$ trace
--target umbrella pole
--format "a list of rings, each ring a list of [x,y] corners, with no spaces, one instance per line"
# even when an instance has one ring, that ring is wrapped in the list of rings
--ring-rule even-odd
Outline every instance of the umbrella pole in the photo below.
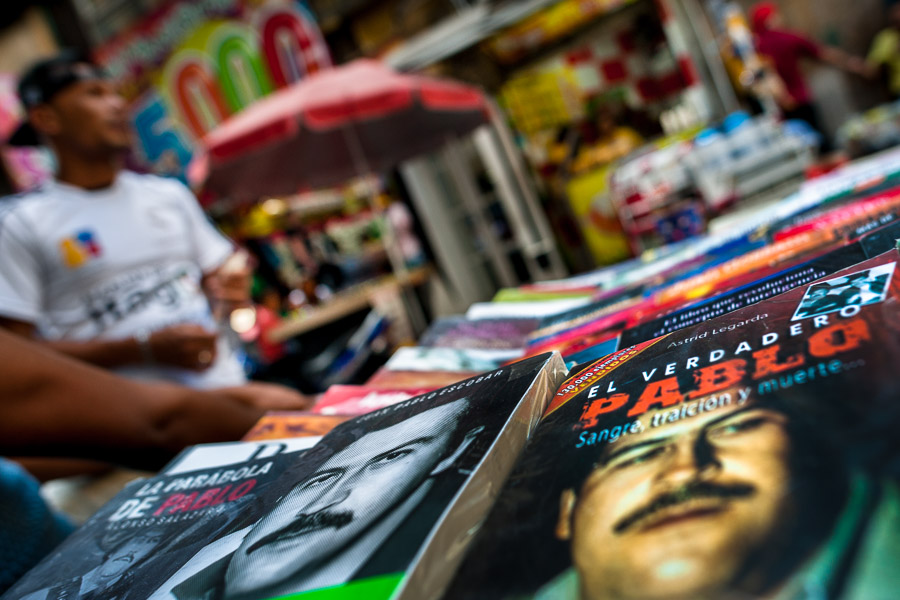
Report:
[[[415,335],[418,336],[427,326],[427,321],[421,304],[414,290],[407,285],[409,279],[409,271],[387,212],[375,202],[374,190],[369,190],[367,200],[372,211],[381,218],[383,241],[391,268],[398,280],[401,292],[401,297],[406,307],[406,312]],[[360,178],[372,175],[372,171],[352,123],[347,123],[341,128],[350,153],[356,173]]]

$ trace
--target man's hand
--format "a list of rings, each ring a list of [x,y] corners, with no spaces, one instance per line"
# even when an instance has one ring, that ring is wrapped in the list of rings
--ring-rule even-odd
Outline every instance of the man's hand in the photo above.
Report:
[[[858,75],[865,78],[869,76],[870,69],[865,59],[848,53],[840,49],[830,46],[825,46],[820,50],[822,60],[838,68],[850,73]]]
[[[844,69],[851,73],[859,76],[863,78],[869,78],[870,76],[871,70],[866,60],[860,57],[850,55],[847,59]]]
[[[228,315],[235,309],[249,304],[251,295],[252,273],[249,257],[244,252],[238,252],[231,256],[218,270],[205,276],[203,283],[204,288],[215,313],[219,315]]]
[[[216,332],[211,332],[198,324],[180,324],[156,331],[151,334],[148,341],[151,353],[154,361],[161,364],[199,371],[203,371],[212,365],[216,357]]]
[[[308,410],[312,405],[314,400],[297,391],[280,385],[257,382],[253,382],[240,386],[212,390],[213,393],[219,393],[240,401],[249,406],[266,411],[273,410]]]

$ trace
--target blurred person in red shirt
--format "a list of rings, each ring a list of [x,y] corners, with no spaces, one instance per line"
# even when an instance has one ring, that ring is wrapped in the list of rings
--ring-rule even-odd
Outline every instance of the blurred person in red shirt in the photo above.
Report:
[[[777,99],[785,119],[796,119],[804,121],[820,133],[823,131],[817,110],[814,105],[812,95],[801,69],[801,60],[807,58],[826,63],[848,72],[863,76],[867,73],[865,60],[850,55],[839,49],[818,43],[784,28],[784,20],[777,5],[773,2],[758,2],[750,11],[751,26],[755,35],[756,48],[760,55],[769,60],[773,68],[784,84],[782,93]]]

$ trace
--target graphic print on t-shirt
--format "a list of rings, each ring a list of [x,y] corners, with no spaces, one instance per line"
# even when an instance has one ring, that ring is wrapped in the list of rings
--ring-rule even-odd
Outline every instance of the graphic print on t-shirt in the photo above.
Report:
[[[78,231],[75,235],[62,239],[59,243],[59,247],[64,264],[71,269],[77,268],[81,266],[91,259],[99,257],[102,253],[101,247],[94,232],[87,230]]]
[[[135,323],[154,323],[156,327],[181,322],[205,321],[208,310],[201,290],[197,282],[201,275],[194,265],[181,261],[164,267],[150,266],[133,270],[112,278],[107,282],[90,290],[84,297],[87,316],[96,327],[97,335],[109,334],[112,330],[121,335],[130,333]],[[119,330],[117,326],[126,319],[132,326],[125,330]],[[152,320],[147,322],[151,314]]]

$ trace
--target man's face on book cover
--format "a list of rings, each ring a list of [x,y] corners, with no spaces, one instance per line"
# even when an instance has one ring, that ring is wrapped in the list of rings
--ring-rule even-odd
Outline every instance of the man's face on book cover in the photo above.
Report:
[[[139,534],[120,544],[108,554],[97,573],[101,579],[117,578],[157,548],[162,541],[162,533],[151,530]]]
[[[422,483],[446,454],[458,420],[467,407],[468,399],[462,399],[423,412],[400,423],[365,435],[327,460],[313,475],[292,489],[278,505],[252,529],[235,554],[226,573],[226,595],[237,595],[279,584],[301,573],[309,574],[356,540]]]
[[[746,574],[746,569],[776,540],[784,522],[790,518],[789,467],[790,442],[785,415],[768,408],[734,404],[643,431],[609,445],[580,490],[567,490],[562,493],[557,536],[569,541],[584,598],[691,598],[719,597],[722,591]]]

